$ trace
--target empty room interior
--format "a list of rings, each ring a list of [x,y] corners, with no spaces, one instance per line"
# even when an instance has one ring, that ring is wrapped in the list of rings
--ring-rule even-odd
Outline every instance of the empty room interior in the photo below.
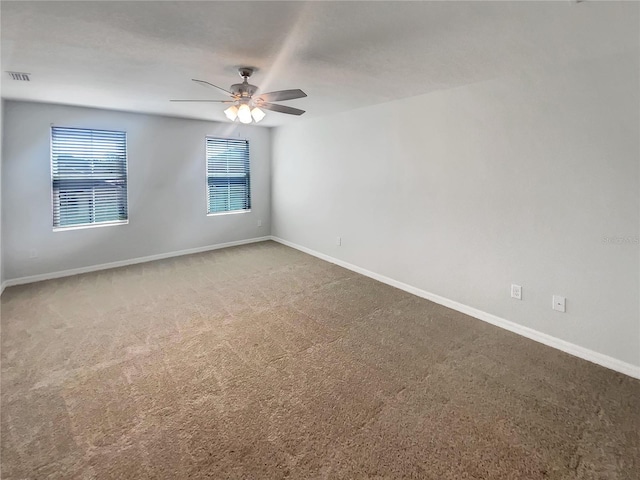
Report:
[[[640,480],[640,3],[609,1],[296,1],[2,1],[1,5],[0,292],[1,337],[0,470],[1,479],[215,479]]]

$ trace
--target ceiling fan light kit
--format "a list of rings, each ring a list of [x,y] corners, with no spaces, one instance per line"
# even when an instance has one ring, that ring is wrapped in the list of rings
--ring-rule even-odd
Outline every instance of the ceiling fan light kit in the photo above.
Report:
[[[238,109],[239,108],[234,105],[233,105],[224,110],[225,117],[226,116],[230,121],[235,121],[238,115]]]
[[[302,115],[306,111],[282,105],[267,102],[272,101],[282,101],[303,98],[307,96],[302,90],[298,89],[278,91],[257,95],[258,87],[248,83],[248,79],[253,73],[255,69],[248,67],[241,67],[238,72],[243,79],[243,82],[231,86],[229,91],[203,80],[191,79],[195,82],[205,86],[214,88],[229,96],[234,100],[170,100],[174,102],[198,102],[221,103],[233,103],[223,111],[225,115],[230,121],[238,121],[244,124],[257,123],[264,119],[266,115],[263,109],[294,115]]]
[[[227,118],[232,121],[238,120],[242,123],[247,124],[251,123],[252,119],[256,123],[260,122],[267,115],[257,107],[250,108],[249,104],[244,103],[239,106],[233,105],[224,110],[224,113]]]
[[[256,123],[260,122],[266,115],[260,108],[256,107],[251,110],[251,115]]]
[[[252,122],[251,111],[251,110],[248,104],[244,103],[239,106],[238,111],[238,116],[237,116],[239,121],[244,124],[248,124]]]

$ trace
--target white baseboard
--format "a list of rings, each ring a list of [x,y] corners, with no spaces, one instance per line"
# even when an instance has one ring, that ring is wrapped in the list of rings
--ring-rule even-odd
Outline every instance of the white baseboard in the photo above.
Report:
[[[271,236],[272,240],[363,275],[433,302],[447,307],[504,329],[572,355],[599,365],[635,378],[640,379],[640,367],[571,343],[491,314],[415,287],[374,272],[302,246],[275,236]]]
[[[7,287],[75,275],[131,265],[174,257],[198,253],[230,247],[253,243],[270,240],[271,236],[264,236],[255,238],[229,242],[219,244],[200,247],[136,258],[96,265],[48,273],[29,276],[6,280],[1,284],[2,291]]]
[[[640,367],[571,343],[491,314],[404,283],[316,251],[274,236],[264,236],[255,238],[171,252],[67,270],[5,280],[0,286],[0,295],[8,287],[102,270],[169,258],[269,240],[273,240],[311,255],[402,290],[520,335],[546,345],[591,362],[632,377],[640,379]]]

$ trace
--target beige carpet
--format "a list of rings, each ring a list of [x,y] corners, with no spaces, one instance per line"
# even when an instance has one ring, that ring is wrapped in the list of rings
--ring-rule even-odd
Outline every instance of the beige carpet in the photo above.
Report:
[[[2,297],[2,339],[1,470],[3,479],[124,479],[128,478],[311,479],[640,479],[640,382],[567,355],[275,243],[268,242],[6,289]]]

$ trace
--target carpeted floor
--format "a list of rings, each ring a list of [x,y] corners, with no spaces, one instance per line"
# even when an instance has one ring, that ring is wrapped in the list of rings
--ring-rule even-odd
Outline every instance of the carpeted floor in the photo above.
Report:
[[[267,242],[6,289],[1,299],[2,321],[1,473],[3,479],[124,479],[128,478],[311,479],[640,479],[640,382],[567,355],[278,244]]]

